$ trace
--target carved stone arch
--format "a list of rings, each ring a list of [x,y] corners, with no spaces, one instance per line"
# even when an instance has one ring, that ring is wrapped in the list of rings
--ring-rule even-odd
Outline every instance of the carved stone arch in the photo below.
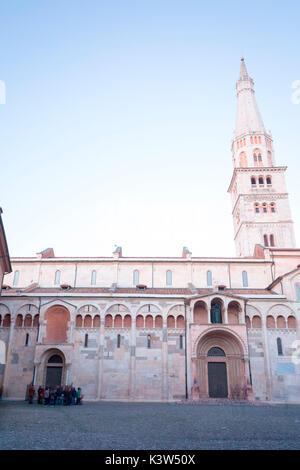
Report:
[[[42,353],[40,367],[42,374],[42,382],[43,386],[52,386],[54,387],[65,384],[66,380],[66,358],[64,352],[60,348],[56,347],[51,347]]]
[[[104,316],[106,316],[106,314],[111,314],[113,317],[118,314],[122,316],[122,318],[127,314],[131,314],[130,308],[123,302],[118,302],[108,305],[104,313]]]
[[[241,347],[240,353],[244,355],[248,355],[248,350],[247,346],[243,340],[235,331],[231,330],[229,332],[228,328],[223,327],[220,325],[221,326],[211,328],[199,334],[195,341],[193,345],[192,354],[194,358],[197,354],[197,349],[200,342],[204,336],[209,335],[215,335],[227,334],[229,338],[231,338],[237,342],[234,344],[239,344]]]
[[[252,320],[253,316],[260,316],[262,319],[262,315],[260,310],[256,307],[252,305],[247,305],[246,308],[246,312],[245,312],[247,316],[249,316]]]
[[[2,318],[3,321],[4,316],[7,314],[11,314],[9,307],[3,303],[0,303],[0,314]]]
[[[292,314],[293,315],[295,315],[295,313],[293,309],[285,304],[275,304],[269,308],[266,314],[267,315],[272,315],[275,319],[276,321],[278,316],[283,316],[287,321],[288,316]]]
[[[194,378],[199,384],[200,398],[213,397],[225,397],[234,398],[238,389],[241,394],[248,381],[248,376],[247,363],[244,358],[247,357],[247,348],[241,337],[231,330],[220,327],[216,328],[214,327],[201,333],[195,342],[193,347],[194,359],[192,359],[192,367]],[[212,351],[219,351],[219,354],[211,354]],[[217,389],[213,390],[217,382]],[[221,394],[213,394],[216,391]]]
[[[184,315],[185,313],[185,311],[184,304],[177,304],[170,307],[167,312],[167,315],[171,314],[175,316],[175,317],[179,315]]]
[[[29,302],[30,303],[26,303],[20,306],[17,311],[16,314],[22,314],[24,317],[26,314],[30,314],[34,317],[37,314],[39,313],[38,307],[35,305]]]
[[[98,306],[96,306],[90,303],[88,303],[80,306],[80,308],[78,308],[76,313],[81,315],[83,316],[87,315],[87,314],[92,316],[92,318],[96,315],[98,314],[99,316],[100,312]]]
[[[162,314],[162,311],[160,307],[154,303],[150,302],[146,302],[148,303],[145,303],[139,307],[136,313],[136,315],[141,314]],[[150,310],[147,308],[150,307]]]

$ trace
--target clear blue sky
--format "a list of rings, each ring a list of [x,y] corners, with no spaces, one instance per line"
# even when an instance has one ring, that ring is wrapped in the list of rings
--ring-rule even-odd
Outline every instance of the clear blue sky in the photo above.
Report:
[[[223,1],[177,0],[121,1],[83,0],[19,1],[2,2],[0,13],[0,79],[6,83],[6,105],[0,105],[0,136],[1,180],[0,202],[11,256],[30,256],[48,247],[53,247],[57,256],[110,256],[115,244],[122,245],[124,256],[180,256],[184,244],[197,256],[234,256],[233,229],[230,198],[227,192],[232,173],[230,145],[235,123],[236,103],[235,84],[239,73],[240,57],[245,56],[248,71],[255,81],[256,95],[265,126],[273,132],[277,164],[288,166],[287,181],[298,245],[300,245],[300,193],[299,189],[300,151],[299,142],[300,106],[291,103],[292,82],[300,79],[300,7],[298,1]]]

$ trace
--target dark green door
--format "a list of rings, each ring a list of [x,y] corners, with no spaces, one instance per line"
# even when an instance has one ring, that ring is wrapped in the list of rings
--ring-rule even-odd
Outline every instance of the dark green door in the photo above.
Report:
[[[56,387],[61,385],[62,371],[62,367],[47,367],[46,382],[46,386],[51,387]]]
[[[228,397],[227,377],[226,364],[225,362],[208,362],[208,372],[209,392],[209,396],[213,398],[224,398]]]

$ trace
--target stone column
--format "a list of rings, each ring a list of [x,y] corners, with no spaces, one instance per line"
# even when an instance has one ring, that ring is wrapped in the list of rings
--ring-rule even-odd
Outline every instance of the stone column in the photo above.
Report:
[[[132,322],[130,336],[130,361],[129,382],[129,398],[134,401],[135,399],[135,392],[136,370],[136,318],[132,318]]]
[[[104,317],[100,319],[100,325],[98,339],[98,347],[97,351],[98,365],[98,374],[97,387],[96,396],[97,400],[99,400],[104,397],[102,396],[103,384],[103,368],[104,346],[104,333],[105,321]]]
[[[165,315],[163,318],[163,325],[162,336],[163,334],[162,343],[162,398],[163,400],[167,400],[169,399],[168,392],[168,335],[167,322],[167,318]]]
[[[265,369],[266,383],[266,392],[268,396],[269,400],[272,400],[272,391],[271,372],[271,368],[269,352],[269,348],[268,333],[266,325],[266,319],[262,312],[262,325],[264,344]]]
[[[3,394],[6,398],[7,397],[9,396],[8,392],[9,376],[9,372],[11,359],[11,355],[13,342],[14,333],[15,325],[15,320],[17,320],[11,316],[11,321],[9,334],[9,338],[7,346],[6,357],[6,363],[4,368],[3,389]]]
[[[186,305],[186,339],[185,344],[186,352],[187,364],[186,362],[187,374],[187,392],[188,396],[187,398],[191,398],[191,390],[193,383],[192,373],[191,366],[192,368],[191,359],[192,354],[191,347],[192,347],[190,339],[190,327],[192,311],[188,305]]]
[[[226,298],[224,308],[224,323],[227,324],[228,324],[228,301]]]

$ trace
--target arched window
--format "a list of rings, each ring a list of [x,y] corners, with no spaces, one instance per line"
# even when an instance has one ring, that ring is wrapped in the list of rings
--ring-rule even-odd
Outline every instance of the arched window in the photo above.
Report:
[[[91,315],[86,315],[84,318],[84,327],[92,327],[92,319]]]
[[[131,315],[127,314],[126,316],[125,314],[124,321],[124,327],[127,328],[131,328],[132,321],[131,320]]]
[[[272,154],[269,150],[268,153],[268,165],[270,168],[273,164],[272,159]]]
[[[267,186],[271,186],[272,184],[272,180],[271,176],[267,176],[266,180]]]
[[[162,328],[163,326],[163,320],[161,315],[157,315],[155,318],[155,328]]]
[[[247,157],[245,152],[241,152],[240,156],[239,157],[240,163],[240,167],[247,167]]]
[[[269,246],[268,239],[268,237],[265,233],[264,236],[264,246],[267,247]]]
[[[221,348],[217,347],[212,347],[208,352],[208,357],[224,357],[226,356],[224,351]]]
[[[172,272],[171,270],[167,270],[166,275],[166,284],[168,285],[172,285]]]
[[[260,208],[259,203],[255,203],[254,205],[255,213],[260,213]]]
[[[25,346],[28,346],[29,340],[29,335],[27,332],[25,342]]]
[[[211,271],[207,271],[207,286],[212,286],[212,273]]]
[[[277,319],[277,328],[286,328],[286,321],[284,317],[282,316],[278,316]]]
[[[267,213],[267,204],[265,203],[263,203],[262,206],[263,213]]]
[[[49,358],[48,363],[53,364],[53,363],[58,364],[64,363],[63,362],[62,357],[57,354],[56,354],[54,355],[53,355]]]
[[[81,315],[77,315],[76,318],[76,322],[75,326],[78,327],[82,327],[82,317]]]
[[[176,324],[177,328],[184,328],[185,326],[184,317],[182,315],[178,315],[180,316],[177,316],[176,320]]]
[[[117,348],[120,348],[121,342],[121,336],[119,333],[117,336]]]
[[[167,320],[167,327],[170,328],[175,328],[175,317],[172,315],[168,315]]]
[[[15,271],[14,275],[13,284],[14,287],[18,285],[19,277],[19,271]]]
[[[281,338],[277,338],[277,346],[278,356],[282,356],[283,355],[283,351]]]
[[[180,335],[180,347],[179,345],[180,349],[183,349],[183,335]]]
[[[258,179],[259,183],[260,186],[264,186],[264,179],[261,175]]]
[[[150,349],[151,347],[151,337],[149,334],[147,337],[147,348]]]
[[[91,276],[91,285],[95,285],[96,283],[96,272],[97,271],[93,270]]]
[[[256,186],[256,178],[255,177],[251,177],[251,184],[252,186]]]
[[[252,322],[252,327],[255,328],[261,328],[262,326],[261,318],[257,315],[255,315],[254,317],[253,315]]]
[[[270,246],[273,247],[275,246],[274,236],[272,233],[270,236]]]
[[[88,334],[85,334],[85,338],[84,347],[88,347]]]
[[[113,326],[113,320],[112,315],[108,314],[105,317],[105,327],[109,327],[109,328]]]
[[[248,287],[248,278],[247,273],[248,272],[244,271],[242,273],[243,287]]]
[[[288,318],[288,328],[292,328],[295,329],[296,327],[296,318],[294,316],[290,315]]]
[[[133,277],[133,283],[134,285],[138,285],[139,283],[139,272],[138,270],[134,270]]]
[[[101,316],[97,315],[93,318],[93,327],[98,327],[96,328],[100,327],[101,319],[100,321],[100,317]]]
[[[55,279],[54,281],[55,285],[59,285],[60,283],[60,279],[61,273],[58,269],[55,274]]]
[[[270,205],[271,213],[275,213],[276,211],[276,205],[273,201]]]
[[[16,319],[15,326],[16,327],[22,327],[23,325],[23,316],[20,314],[18,314]]]

